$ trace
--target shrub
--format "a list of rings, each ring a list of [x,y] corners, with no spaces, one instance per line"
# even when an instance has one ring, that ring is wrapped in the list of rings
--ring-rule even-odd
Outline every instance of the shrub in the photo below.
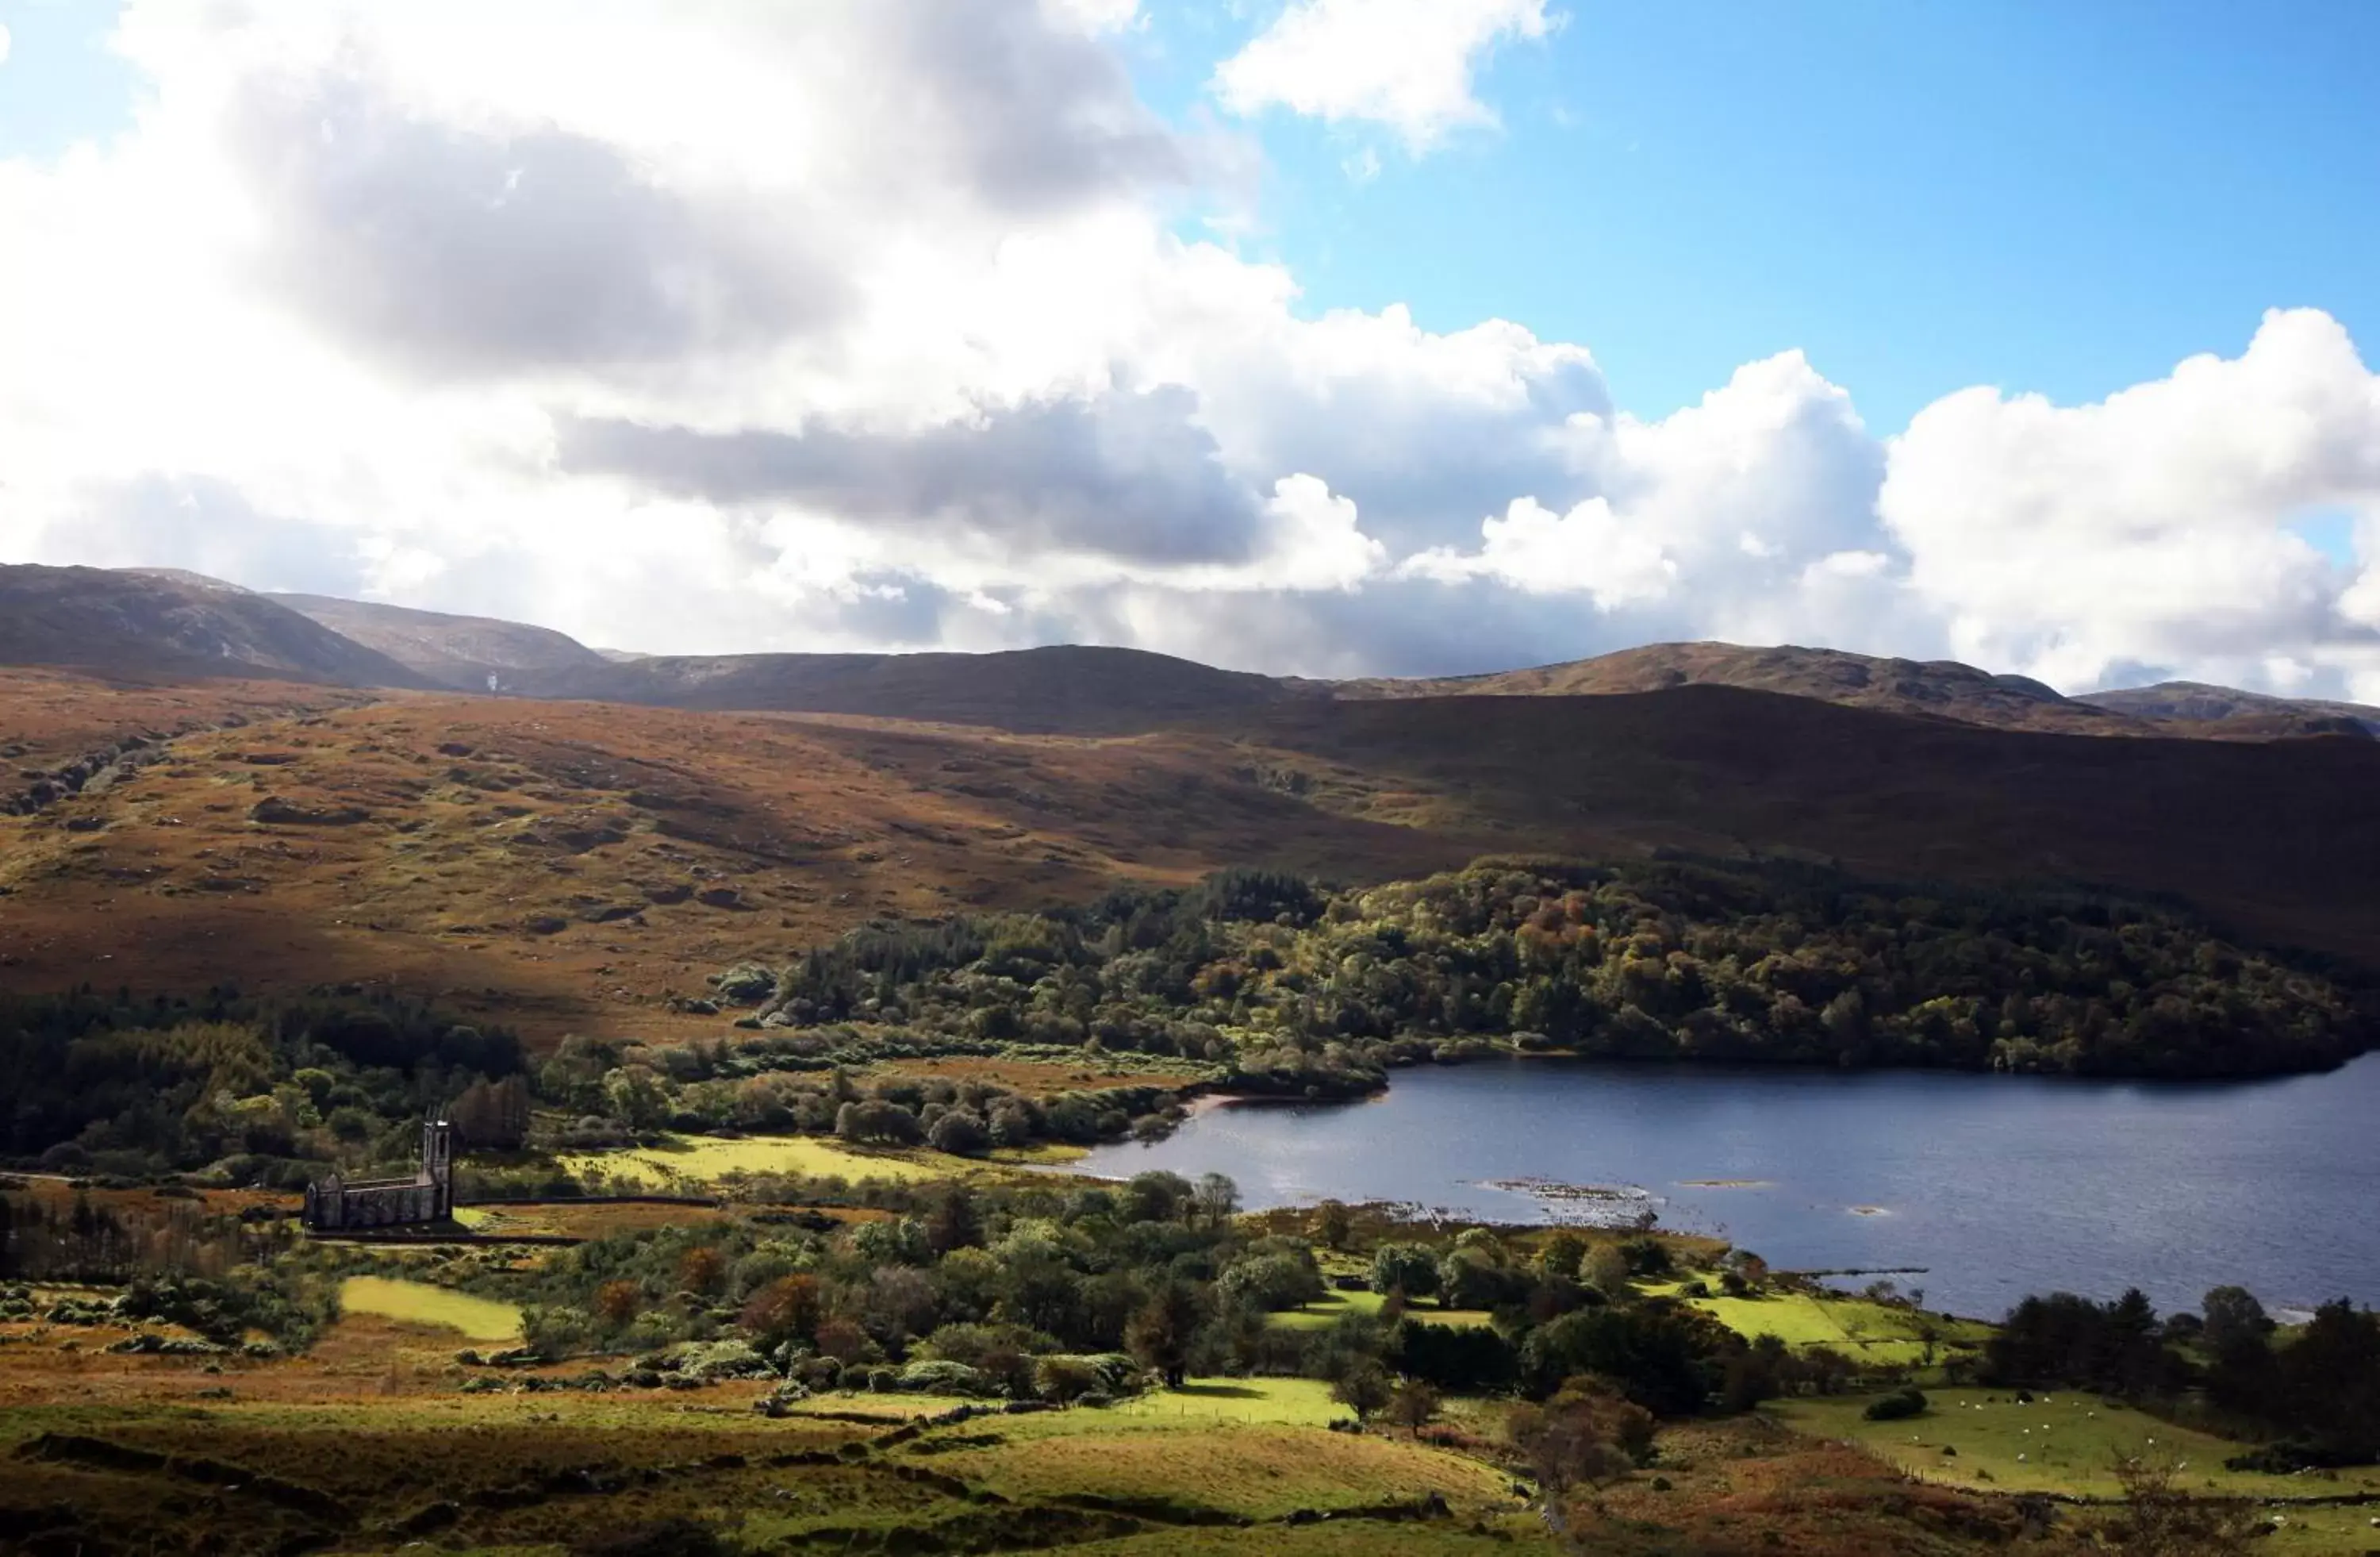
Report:
[[[777,976],[772,970],[760,965],[747,962],[739,964],[723,973],[713,976],[710,980],[722,999],[739,1005],[759,1004],[776,992]]]
[[[676,1350],[674,1369],[682,1375],[707,1380],[767,1377],[775,1371],[766,1359],[750,1345],[741,1340],[709,1343],[689,1343]]]
[[[973,1156],[983,1154],[991,1144],[991,1133],[982,1118],[967,1109],[952,1109],[937,1118],[928,1133],[928,1139],[933,1150],[953,1155]]]
[[[1097,1369],[1082,1357],[1059,1356],[1039,1358],[1036,1368],[1036,1389],[1042,1398],[1062,1404],[1073,1402],[1101,1388],[1101,1381]]]
[[[978,1396],[994,1393],[990,1381],[978,1369],[957,1362],[938,1359],[911,1362],[898,1370],[897,1389],[908,1393]]]
[[[1912,1387],[1906,1387],[1870,1403],[1863,1414],[1867,1420],[1887,1421],[1905,1419],[1921,1415],[1928,1409],[1928,1400],[1923,1393]]]

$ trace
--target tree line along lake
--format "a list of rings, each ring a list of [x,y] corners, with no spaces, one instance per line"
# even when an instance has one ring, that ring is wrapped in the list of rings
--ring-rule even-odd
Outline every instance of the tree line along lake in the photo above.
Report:
[[[1717,1234],[1787,1270],[1925,1271],[1896,1278],[1938,1309],[1995,1319],[2024,1295],[2060,1289],[2106,1299],[2138,1285],[2162,1308],[2191,1308],[2216,1284],[2244,1284],[2275,1308],[2300,1308],[2341,1296],[2380,1303],[2380,1054],[2334,1071],[2246,1082],[2171,1082],[1515,1059],[1396,1070],[1385,1094],[1356,1103],[1224,1103],[1202,1109],[1166,1140],[1099,1148],[1076,1168],[1115,1177],[1154,1169],[1230,1174],[1255,1209],[1321,1199],[1402,1201],[1475,1221],[1624,1220],[1649,1209],[1669,1230]]]

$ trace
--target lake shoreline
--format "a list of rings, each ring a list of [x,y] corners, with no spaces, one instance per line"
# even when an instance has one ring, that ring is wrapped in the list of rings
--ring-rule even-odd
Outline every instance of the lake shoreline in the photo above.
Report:
[[[2331,1072],[2228,1081],[2002,1075],[1992,1088],[1960,1084],[1971,1072],[1897,1067],[1846,1071],[1794,1065],[1628,1061],[1505,1052],[1398,1068],[1364,1107],[1218,1088],[1200,1096],[1163,1140],[1098,1147],[1072,1167],[1104,1179],[1150,1170],[1231,1174],[1253,1209],[1339,1200],[1419,1205],[1483,1223],[1525,1225],[1576,1219],[1511,1186],[1524,1180],[1648,1189],[1646,1201],[1583,1203],[1572,1210],[1656,1210],[1661,1230],[1726,1238],[1792,1269],[1932,1270],[1933,1304],[1965,1313],[1996,1313],[2027,1292],[2065,1289],[2107,1299],[2136,1280],[2164,1307],[2188,1307],[2215,1284],[2246,1284],[2273,1306],[2306,1308],[2343,1293],[2380,1302],[2380,1235],[2357,1210],[2380,1192],[2380,1151],[2362,1122],[2380,1107],[2380,1059],[2370,1055]]]

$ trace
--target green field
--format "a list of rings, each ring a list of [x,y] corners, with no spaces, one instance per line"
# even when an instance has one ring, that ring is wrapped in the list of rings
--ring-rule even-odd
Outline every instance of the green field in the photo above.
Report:
[[[374,1276],[352,1276],[341,1283],[340,1304],[345,1313],[376,1315],[406,1321],[454,1329],[475,1340],[507,1342],[519,1338],[522,1318],[520,1310],[513,1305],[451,1291],[428,1283]]]
[[[1791,1347],[1822,1346],[1837,1349],[1872,1363],[1916,1365],[1925,1359],[1925,1325],[1931,1324],[1937,1341],[1937,1356],[1954,1348],[1978,1345],[1990,1335],[1990,1327],[1975,1321],[1943,1318],[1863,1298],[1792,1292],[1742,1298],[1718,1297],[1686,1299],[1693,1306],[1749,1338],[1773,1334]]]
[[[1317,1426],[1351,1416],[1347,1408],[1330,1399],[1329,1384],[1314,1379],[1250,1377],[1191,1380],[1184,1390],[1153,1392],[1122,1402],[1108,1412],[1109,1416],[1156,1418],[1177,1422],[1214,1422]]]
[[[1366,1291],[1344,1292],[1333,1291],[1301,1308],[1276,1313],[1270,1321],[1277,1326],[1302,1329],[1321,1329],[1350,1314],[1377,1315],[1384,1299],[1380,1293]],[[1416,1320],[1451,1325],[1477,1325],[1489,1323],[1491,1315],[1480,1310],[1441,1310],[1428,1303],[1408,1306],[1407,1314]]]
[[[1419,1500],[1433,1491],[1468,1511],[1512,1512],[1519,1507],[1501,1474],[1482,1463],[1388,1436],[1318,1433],[1307,1428],[1234,1421],[1173,1422],[1160,1413],[1120,1419],[1109,1412],[1105,1421],[1067,1424],[1089,1430],[1025,1433],[993,1430],[980,1436],[999,1441],[933,1455],[935,1468],[1019,1501],[1070,1494],[1160,1502],[1257,1519],[1280,1518],[1300,1509],[1342,1509]]]
[[[922,1151],[896,1155],[860,1152],[818,1137],[777,1137],[732,1139],[673,1137],[663,1146],[562,1156],[559,1164],[575,1174],[603,1174],[624,1182],[657,1188],[710,1184],[740,1175],[793,1174],[860,1180],[870,1178],[916,1181],[953,1175],[971,1166],[965,1160]]]
[[[1931,1407],[1919,1417],[1872,1423],[1861,1416],[1871,1396],[1795,1401],[1774,1405],[1773,1415],[1803,1431],[1862,1443],[1913,1474],[1949,1484],[2009,1491],[2042,1491],[2110,1497],[2120,1491],[2110,1468],[2118,1457],[2170,1454],[2187,1462],[2187,1490],[2271,1499],[2380,1491],[2380,1467],[2364,1467],[2324,1475],[2278,1476],[2228,1471],[2222,1463],[2242,1446],[2084,1393],[2054,1392],[2019,1405],[2010,1392],[1971,1388],[1927,1390]]]

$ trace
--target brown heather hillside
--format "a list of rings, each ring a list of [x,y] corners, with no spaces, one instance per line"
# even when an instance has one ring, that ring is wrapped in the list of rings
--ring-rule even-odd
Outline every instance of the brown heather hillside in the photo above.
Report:
[[[228,676],[310,681],[358,687],[422,687],[430,684],[403,665],[261,596],[192,574],[0,565],[0,664],[67,666],[147,677]]]
[[[2334,721],[2265,699],[2258,718],[2222,724],[2131,701],[2137,694],[2117,693],[2073,700],[2026,676],[1996,675],[1953,661],[1917,662],[1800,646],[1750,647],[1717,642],[1652,644],[1585,660],[1475,676],[1415,680],[1374,679],[1335,684],[1341,698],[1404,698],[1447,696],[1580,696],[1651,692],[1686,686],[1722,686],[1789,695],[1883,712],[1951,719],[1989,727],[2090,735],[2165,736],[2183,738],[2270,739],[2301,735],[2347,733]]]
[[[852,714],[990,726],[1023,733],[1115,734],[1160,728],[1180,722],[1261,707],[1298,697],[1279,681],[1142,651],[1069,645],[990,653],[752,654],[710,657],[653,656],[567,670],[526,672],[507,679],[512,688],[526,695],[556,699],[589,699],[704,710],[751,710]]]
[[[2149,687],[2085,694],[2077,700],[2135,717],[2235,729],[2265,728],[2279,721],[2325,721],[2380,731],[2380,708],[2350,702],[2275,697],[2195,682],[2167,682]]]
[[[395,986],[506,1017],[532,1033],[668,1029],[663,997],[701,992],[703,975],[748,955],[779,956],[878,914],[926,915],[1084,900],[1120,882],[1187,882],[1226,863],[1267,863],[1347,879],[1386,879],[1454,865],[1500,840],[1458,824],[1425,831],[1364,816],[1408,803],[1361,775],[1312,767],[1318,794],[1300,797],[1224,736],[1187,735],[1092,740],[845,721],[403,694],[379,705],[187,737],[126,781],[0,824],[0,982],[29,991],[95,983],[187,990],[228,978],[253,991],[347,980]],[[129,696],[92,682],[91,702]]]
[[[482,691],[491,673],[509,680],[513,673],[526,670],[547,671],[604,666],[609,663],[594,651],[552,629],[488,618],[451,614],[307,594],[277,593],[264,597],[396,662],[438,686],[470,691]]]
[[[533,1034],[716,1032],[716,1021],[669,1015],[666,996],[700,993],[704,975],[750,955],[776,959],[880,913],[919,916],[1082,902],[1120,882],[1184,883],[1224,865],[1278,866],[1351,883],[1411,877],[1491,852],[1613,855],[1669,845],[1719,854],[1798,853],[1892,879],[2081,882],[2181,895],[2234,934],[2379,963],[2380,745],[2340,737],[2260,745],[2006,732],[1722,687],[1628,695],[1284,702],[1147,736],[1056,736],[837,717],[727,713],[420,694],[185,736],[114,785],[0,823],[0,981],[25,991],[93,982],[181,990],[229,978],[252,990],[350,980],[393,985],[505,1017]],[[162,689],[89,681],[74,688],[83,730],[153,726]],[[0,731],[57,721],[64,681],[25,674],[0,679]]]
[[[1433,802],[1415,804],[1415,821],[1446,815],[1550,842],[1571,829],[1713,851],[1795,851],[1884,876],[1978,882],[2077,881],[2179,895],[2240,935],[2329,952],[2380,968],[2380,899],[2369,887],[2380,871],[2380,743],[2339,736],[2256,744],[2161,739],[2113,740],[1987,729],[1716,686],[1654,693],[1580,698],[1483,698],[1339,702],[1269,714],[1242,732],[1277,750],[1295,750]]]
[[[372,694],[273,680],[106,676],[64,668],[0,666],[0,772],[18,784],[80,758],[134,741],[157,743],[195,731],[313,712],[370,700]]]
[[[990,653],[632,655],[596,650],[547,627],[312,595],[264,594],[178,569],[0,568],[0,663],[79,665],[122,674],[270,675],[349,686],[483,690],[492,675],[505,695],[703,710],[849,714],[990,727],[1025,734],[1134,734],[1308,702],[1475,696],[1604,696],[1714,684],[2006,729],[2249,741],[2380,732],[2380,713],[2353,705],[2295,701],[2186,683],[2068,699],[2039,682],[1947,661],[1918,662],[1793,646],[1747,647],[1714,642],[1656,644],[1575,662],[1472,676],[1321,681],[1233,672],[1146,651],[1066,644]]]

